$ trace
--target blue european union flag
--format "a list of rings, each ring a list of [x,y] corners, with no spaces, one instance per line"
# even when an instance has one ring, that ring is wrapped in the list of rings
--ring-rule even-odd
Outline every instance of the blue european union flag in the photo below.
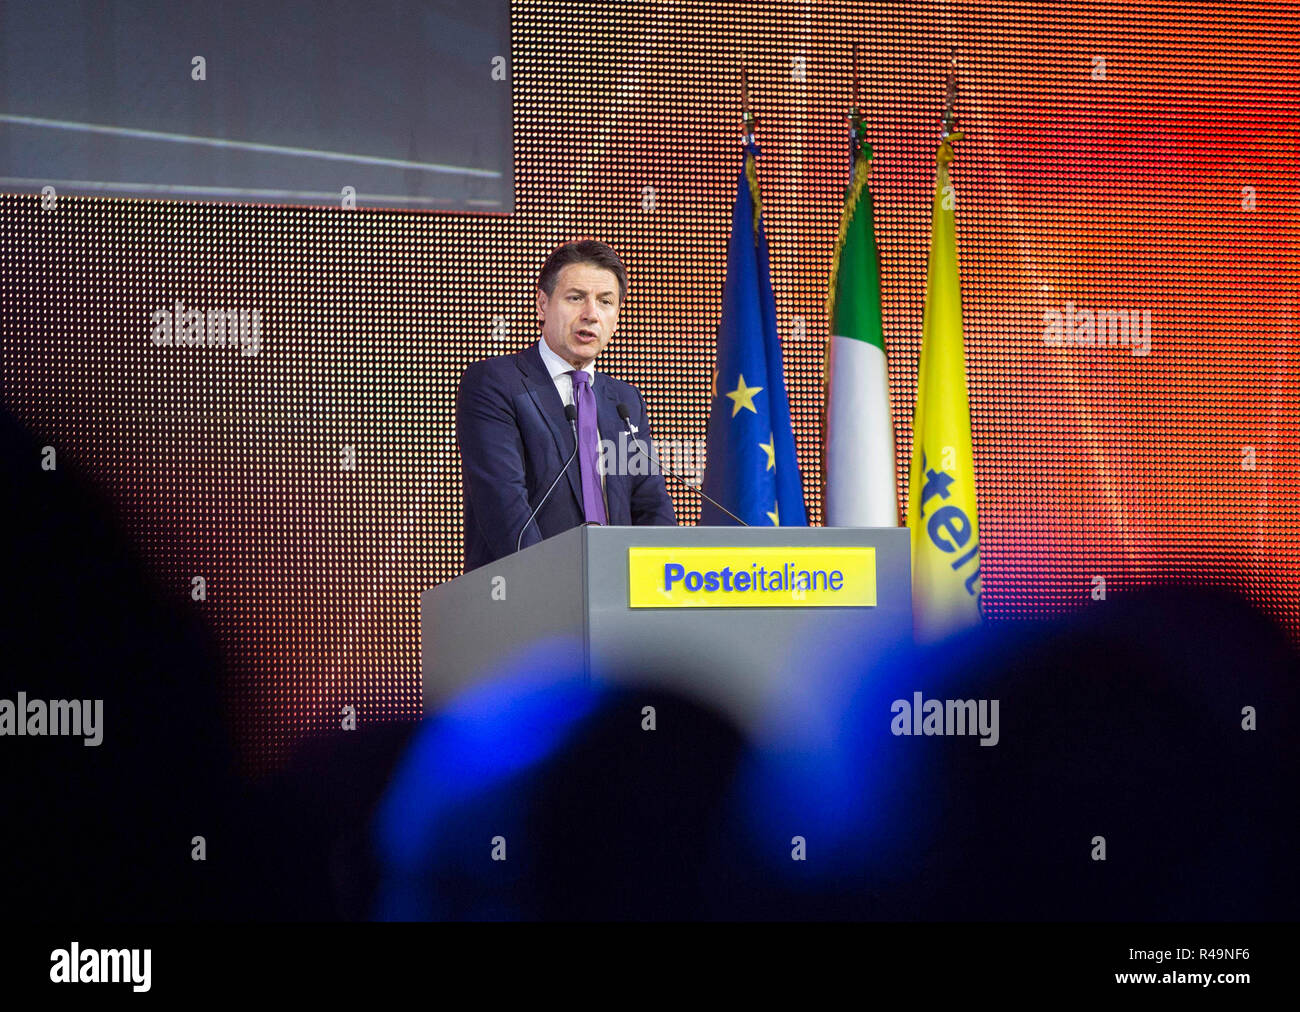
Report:
[[[747,143],[735,201],[723,293],[723,311],[717,334],[716,374],[707,435],[707,460],[702,489],[752,526],[807,526],[802,480],[798,466],[784,379],[783,358],[777,330],[776,311],[755,169],[758,146]],[[705,501],[700,522],[705,525],[733,524],[729,517]]]

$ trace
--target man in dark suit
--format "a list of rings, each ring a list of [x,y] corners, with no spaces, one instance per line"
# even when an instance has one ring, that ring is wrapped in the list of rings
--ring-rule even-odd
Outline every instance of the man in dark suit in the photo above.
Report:
[[[675,525],[675,513],[662,476],[645,458],[629,434],[617,408],[624,405],[643,449],[650,450],[651,433],[644,402],[636,387],[595,371],[594,362],[613,336],[627,289],[626,270],[616,253],[602,242],[584,241],[562,245],[548,257],[537,282],[536,304],[542,339],[524,351],[473,363],[463,374],[456,398],[456,432],[461,455],[464,496],[466,570],[473,569],[513,553],[522,530],[522,548],[586,522],[616,525]],[[575,448],[575,428],[566,417],[566,405],[575,405],[578,455],[537,516],[524,530],[525,523]]]

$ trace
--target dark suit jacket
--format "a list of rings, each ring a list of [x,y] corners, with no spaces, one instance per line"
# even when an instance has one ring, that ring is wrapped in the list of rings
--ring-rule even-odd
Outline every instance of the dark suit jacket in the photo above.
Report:
[[[462,376],[456,400],[456,432],[462,462],[465,560],[467,571],[513,553],[520,530],[574,448],[573,429],[564,414],[564,404],[535,344],[522,352],[473,363]],[[606,474],[607,521],[612,525],[676,525],[675,513],[662,474]],[[616,405],[625,404],[642,444],[649,451],[651,435],[644,401],[635,387],[597,371],[593,384],[600,438],[619,446],[619,433],[627,431]],[[522,548],[584,523],[579,464],[577,458],[523,537]],[[630,438],[626,441],[628,461],[636,451]]]

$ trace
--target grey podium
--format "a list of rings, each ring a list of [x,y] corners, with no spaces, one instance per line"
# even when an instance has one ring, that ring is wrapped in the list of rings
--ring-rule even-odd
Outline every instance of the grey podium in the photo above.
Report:
[[[859,671],[911,640],[910,533],[904,528],[616,527],[581,526],[423,592],[421,601],[423,703],[426,714],[469,687],[497,676],[543,642],[552,666],[596,683],[628,681],[674,689],[723,710],[745,728],[761,723],[772,707],[797,705],[802,687],[829,651],[849,649]]]

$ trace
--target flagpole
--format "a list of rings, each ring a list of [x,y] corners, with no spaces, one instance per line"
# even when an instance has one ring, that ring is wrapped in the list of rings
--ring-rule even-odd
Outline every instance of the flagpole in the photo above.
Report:
[[[950,163],[954,158],[952,143],[961,139],[965,134],[958,129],[956,108],[958,99],[958,64],[956,47],[951,52],[949,71],[947,78],[944,110],[940,119],[941,127],[940,146],[938,157],[939,163]]]
[[[756,159],[761,154],[756,142],[756,129],[760,118],[754,113],[750,98],[747,64],[742,60],[741,67],[742,142],[742,149],[745,154],[745,174],[749,183],[754,208],[753,225],[755,237],[759,234],[760,217],[762,209],[762,202],[757,180],[756,167]]]
[[[857,159],[865,140],[865,118],[863,114],[862,91],[860,60],[860,45],[854,42],[852,60],[852,93],[849,120],[849,178],[851,183]]]
[[[945,104],[944,111],[941,118],[942,130],[942,138],[946,139],[955,131],[956,123],[956,106],[958,95],[957,72],[957,56],[955,48],[951,54],[950,65],[947,80]]]
[[[756,127],[759,121],[752,109],[749,92],[748,74],[746,65],[742,60],[741,71],[742,138],[744,147],[749,148],[756,146]]]

